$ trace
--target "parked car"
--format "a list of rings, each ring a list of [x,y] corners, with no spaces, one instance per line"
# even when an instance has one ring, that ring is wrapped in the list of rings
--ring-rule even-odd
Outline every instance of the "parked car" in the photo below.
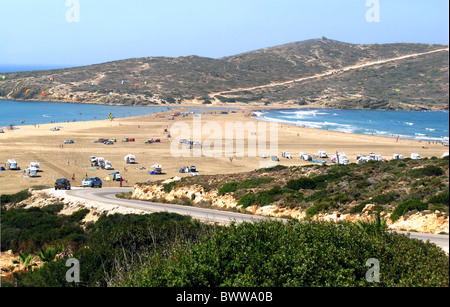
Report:
[[[64,144],[74,144],[74,140],[70,139],[66,140],[65,139]]]
[[[106,145],[114,145],[114,143],[115,142],[111,141],[108,140],[103,143]]]
[[[91,188],[97,187],[102,188],[102,180],[100,178],[96,177],[90,177],[92,178],[83,179],[82,183],[82,187],[93,187]]]
[[[62,189],[69,190],[71,189],[71,185],[69,180],[65,178],[61,178],[57,179],[54,186],[55,190]]]

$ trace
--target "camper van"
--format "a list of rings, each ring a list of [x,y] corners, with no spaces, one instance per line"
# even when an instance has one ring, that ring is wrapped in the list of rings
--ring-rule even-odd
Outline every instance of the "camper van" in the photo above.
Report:
[[[31,162],[30,165],[30,169],[31,169],[35,168],[38,173],[40,170],[40,166],[39,162]]]
[[[345,153],[338,153],[336,154],[331,156],[331,162],[339,164],[347,165],[349,162],[349,160],[347,158]]]
[[[318,154],[319,158],[328,158],[327,153],[323,150],[319,150]]]
[[[32,177],[37,177],[38,168],[34,167],[31,167],[27,170],[29,170],[29,176]]]
[[[13,159],[9,159],[7,162],[7,166],[9,170],[18,170],[19,168],[17,162]]]
[[[411,153],[411,159],[421,159],[420,155],[416,153]]]
[[[95,160],[97,161],[97,166],[101,167],[99,168],[104,168],[105,166],[105,159],[103,157],[99,157]]]
[[[126,156],[125,157],[124,159],[127,164],[134,164],[136,163],[135,158],[135,156],[130,154]]]
[[[402,155],[398,154],[394,154],[393,157],[394,161],[395,160],[403,159],[404,157]]]
[[[106,160],[105,163],[104,169],[108,170],[112,170],[113,169],[111,161]]]
[[[292,159],[291,154],[290,155],[289,151],[285,151],[282,153],[282,157],[286,158],[287,159]]]

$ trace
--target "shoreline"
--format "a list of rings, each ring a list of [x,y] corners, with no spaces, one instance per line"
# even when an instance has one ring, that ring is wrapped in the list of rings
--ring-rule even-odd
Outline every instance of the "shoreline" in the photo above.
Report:
[[[269,148],[262,149],[258,147],[256,157],[251,155],[251,147],[247,148],[248,134],[244,132],[245,144],[242,157],[237,155],[241,151],[234,147],[235,138],[225,134],[227,122],[252,122],[258,125],[259,120],[251,117],[253,108],[243,108],[236,112],[224,115],[219,112],[203,112],[202,122],[206,124],[199,140],[202,144],[210,140],[211,135],[206,128],[211,121],[220,128],[221,140],[218,156],[195,155],[190,151],[185,151],[186,155],[178,156],[172,151],[172,147],[185,149],[177,142],[181,138],[196,138],[192,116],[177,116],[174,121],[168,119],[173,112],[183,112],[183,106],[162,113],[116,119],[112,121],[107,119],[82,122],[56,123],[20,126],[19,130],[7,131],[0,134],[0,162],[5,162],[9,159],[15,159],[22,170],[26,169],[31,161],[39,161],[42,172],[38,172],[38,177],[26,177],[19,171],[5,171],[0,173],[0,194],[11,194],[40,184],[51,188],[57,178],[74,178],[72,186],[80,186],[82,177],[98,177],[105,181],[113,171],[119,171],[128,186],[141,182],[170,179],[176,176],[184,177],[192,175],[179,173],[180,168],[195,165],[201,175],[224,175],[252,171],[266,166],[270,161],[260,158],[261,153],[270,154]],[[406,157],[416,152],[423,157],[439,157],[449,150],[441,145],[427,145],[428,149],[423,148],[423,142],[412,140],[403,140],[396,142],[390,137],[364,135],[301,127],[278,123],[276,153],[280,158],[279,164],[287,166],[301,166],[314,164],[299,158],[299,151],[315,155],[321,149],[332,155],[338,150],[346,153],[350,163],[355,161],[357,155],[374,152],[390,160],[394,154],[402,154]],[[102,157],[112,162],[113,170],[105,170],[90,166],[90,156]],[[155,164],[163,164],[163,175],[157,176],[149,174]],[[117,139],[112,146],[92,142],[100,138]],[[124,157],[129,154],[135,155],[137,164],[132,165],[124,163]],[[174,122],[185,126],[187,130],[169,131]],[[120,182],[104,181],[104,187],[118,187]],[[294,159],[285,159],[281,157],[281,152],[288,150]],[[160,143],[145,144],[145,139],[161,139]],[[233,144],[232,153],[233,159],[229,159],[227,144]],[[121,142],[125,138],[135,138],[136,142]],[[66,139],[73,139],[75,144],[63,144]],[[57,131],[53,131],[49,128],[63,126]],[[170,139],[167,135],[166,128],[172,135]]]

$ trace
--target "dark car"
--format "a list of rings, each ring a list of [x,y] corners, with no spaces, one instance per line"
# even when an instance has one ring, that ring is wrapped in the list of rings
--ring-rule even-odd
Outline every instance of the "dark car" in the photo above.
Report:
[[[62,189],[70,190],[71,189],[71,185],[69,180],[65,178],[60,178],[56,180],[55,185],[55,190]]]
[[[97,187],[102,188],[102,180],[100,178],[96,177],[90,177],[92,178],[83,179],[82,182],[82,187]]]

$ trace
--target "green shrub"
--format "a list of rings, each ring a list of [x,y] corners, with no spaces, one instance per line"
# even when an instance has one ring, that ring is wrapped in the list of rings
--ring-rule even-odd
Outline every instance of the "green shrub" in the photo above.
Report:
[[[409,174],[414,178],[418,178],[428,176],[440,176],[444,174],[444,172],[442,169],[442,168],[432,165],[428,165],[428,166],[421,168],[415,169],[410,171]]]
[[[1,195],[0,198],[0,204],[16,204],[24,200],[25,200],[31,196],[31,193],[26,189],[14,194],[6,195]]]
[[[372,202],[379,205],[385,205],[390,203],[397,199],[398,199],[399,195],[398,194],[394,192],[389,192],[391,193],[386,193],[378,195],[372,198]]]
[[[415,209],[421,211],[428,209],[428,205],[417,199],[412,199],[404,202],[397,206],[391,216],[391,220],[394,222],[396,221],[402,216],[406,213]]]
[[[297,179],[291,180],[287,183],[286,187],[289,189],[297,191],[301,189],[315,189],[317,185],[317,183],[315,180],[308,178],[301,178]]]
[[[218,194],[221,195],[232,192],[234,192],[238,189],[239,183],[237,182],[230,182],[225,184],[218,190]]]
[[[251,206],[255,204],[257,198],[256,194],[252,193],[247,193],[249,194],[245,194],[238,202],[238,205],[243,207],[244,208],[250,207]]]
[[[440,204],[447,206],[449,206],[449,191],[447,190],[435,196],[434,196],[427,202],[435,205]]]
[[[448,256],[438,247],[432,244],[410,239],[404,235],[388,232],[380,232],[375,235],[371,232],[363,231],[355,225],[311,222],[305,223],[294,221],[286,223],[269,221],[254,223],[241,223],[217,229],[197,243],[176,246],[168,255],[156,254],[143,266],[139,266],[135,271],[124,279],[117,282],[116,286],[151,287],[344,287],[379,286],[383,287],[414,286],[438,286],[447,287],[449,283],[449,267]],[[381,266],[380,283],[369,283],[365,278],[368,268],[365,264],[369,258],[379,259]]]
[[[176,184],[176,182],[171,182],[167,184],[165,184],[163,185],[163,189],[166,193],[170,193],[175,186]]]

